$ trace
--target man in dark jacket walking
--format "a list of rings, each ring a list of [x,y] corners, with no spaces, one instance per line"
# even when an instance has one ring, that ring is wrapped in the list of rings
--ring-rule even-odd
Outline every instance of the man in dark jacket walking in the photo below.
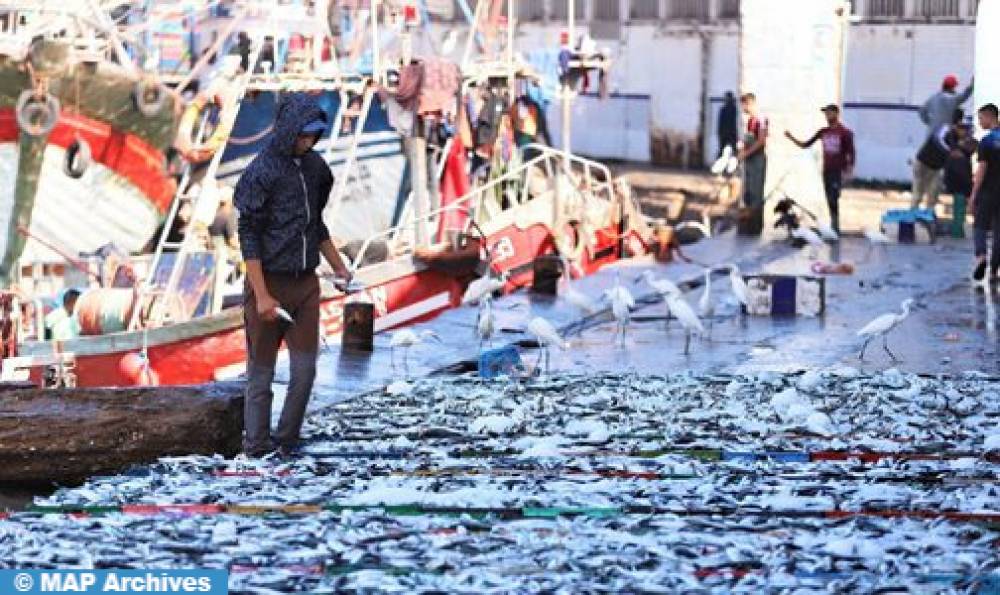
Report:
[[[244,310],[248,357],[248,384],[245,402],[245,429],[244,450],[248,456],[261,456],[277,448],[282,455],[288,455],[296,447],[315,375],[319,338],[319,284],[315,273],[321,252],[339,276],[349,279],[349,271],[342,261],[322,217],[333,182],[332,173],[322,157],[312,149],[328,126],[327,118],[314,97],[304,94],[291,94],[284,98],[278,108],[271,142],[244,171],[235,189],[235,203],[239,212],[238,231],[247,277],[244,295]],[[282,340],[287,344],[290,356],[290,381],[284,406],[273,440],[270,431],[272,395],[271,389],[276,359]],[[279,308],[290,314],[294,322],[283,320]]]

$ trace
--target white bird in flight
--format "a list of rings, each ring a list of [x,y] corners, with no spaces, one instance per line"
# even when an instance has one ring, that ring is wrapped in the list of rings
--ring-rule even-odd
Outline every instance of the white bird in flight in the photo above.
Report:
[[[605,291],[604,296],[606,300],[610,301],[612,308],[612,313],[616,322],[616,336],[620,334],[621,345],[624,346],[627,327],[630,323],[631,313],[631,309],[636,306],[634,298],[629,290],[621,285],[620,280],[620,272],[616,272],[616,283],[614,287]]]
[[[890,332],[898,326],[909,316],[911,307],[915,301],[911,298],[908,298],[901,303],[902,310],[899,314],[893,313],[884,314],[874,319],[857,332],[857,336],[865,338],[859,357],[863,361],[865,352],[870,342],[880,335],[883,340],[883,348],[895,362],[898,359],[888,347],[887,342],[887,337]]]
[[[408,358],[409,350],[413,347],[421,344],[427,339],[433,339],[440,342],[439,336],[433,330],[425,330],[418,333],[408,327],[394,332],[390,340],[391,365],[395,369],[395,350],[400,347],[403,351],[404,372],[408,375]]]
[[[566,351],[569,347],[569,343],[564,341],[553,324],[544,318],[540,317],[535,317],[528,322],[527,329],[535,338],[538,343],[540,351],[539,359],[536,365],[536,369],[544,357],[545,371],[548,374],[550,358],[549,352],[550,348],[555,347]]]
[[[505,278],[494,278],[488,271],[485,275],[471,282],[467,288],[462,298],[462,305],[478,304],[484,297],[491,296],[497,291],[501,290],[505,285]]]

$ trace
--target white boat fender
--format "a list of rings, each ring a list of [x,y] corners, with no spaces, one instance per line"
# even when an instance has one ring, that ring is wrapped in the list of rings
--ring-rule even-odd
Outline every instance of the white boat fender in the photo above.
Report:
[[[146,117],[154,117],[162,110],[167,94],[166,90],[156,81],[144,78],[136,83],[133,94],[135,103],[138,110]]]
[[[59,118],[61,106],[57,98],[49,94],[40,97],[34,90],[23,90],[16,103],[15,114],[19,129],[27,134],[38,137],[48,135],[55,126]]]
[[[67,147],[65,155],[63,166],[64,173],[71,178],[78,179],[83,176],[92,161],[92,152],[88,142],[79,136]]]

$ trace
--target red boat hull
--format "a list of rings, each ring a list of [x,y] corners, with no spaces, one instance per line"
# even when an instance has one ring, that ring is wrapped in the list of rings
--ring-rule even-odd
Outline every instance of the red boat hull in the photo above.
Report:
[[[93,159],[124,177],[145,195],[161,214],[167,213],[176,190],[175,181],[164,172],[164,154],[138,136],[116,130],[108,123],[98,121],[76,114],[63,111],[48,139],[49,144],[68,148],[79,135],[90,145]],[[13,109],[0,109],[0,142],[17,142],[19,133]]]

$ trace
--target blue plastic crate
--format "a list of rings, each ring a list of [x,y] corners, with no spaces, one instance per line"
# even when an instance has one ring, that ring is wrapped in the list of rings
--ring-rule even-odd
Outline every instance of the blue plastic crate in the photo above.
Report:
[[[478,368],[480,377],[487,378],[493,378],[503,375],[511,375],[514,370],[521,366],[521,362],[520,354],[516,347],[509,346],[508,346],[485,351],[480,354]]]

